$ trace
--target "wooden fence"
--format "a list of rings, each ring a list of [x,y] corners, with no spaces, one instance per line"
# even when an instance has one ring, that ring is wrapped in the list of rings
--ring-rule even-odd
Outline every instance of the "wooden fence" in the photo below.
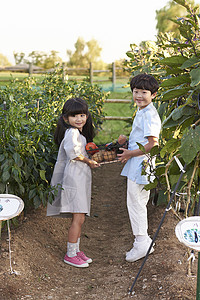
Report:
[[[81,73],[88,77],[91,84],[95,83],[104,82],[111,82],[112,84],[112,88],[114,91],[115,87],[117,78],[118,79],[127,79],[128,82],[128,76],[125,69],[121,67],[116,67],[115,62],[111,63],[111,68],[104,70],[95,70],[92,63],[90,63],[88,68],[71,68],[67,67],[65,63],[62,64],[63,80],[65,80],[66,76],[71,74],[74,73],[77,75]],[[43,70],[43,69],[33,65],[32,63],[28,64],[23,64],[10,67],[0,68],[0,72],[14,72],[27,73],[30,77],[34,74],[41,74],[41,75],[54,70],[54,69],[47,70]],[[110,75],[108,79],[94,79],[95,75],[101,73],[105,73],[110,74]],[[117,72],[121,72],[124,73],[124,76],[117,76]],[[11,79],[1,79],[0,77],[0,81],[8,81]],[[81,79],[83,78],[79,79],[76,78],[76,80],[83,80]]]
[[[117,78],[116,73],[117,70],[123,70],[123,68],[117,67],[116,67],[114,62],[112,63],[112,67],[111,69],[103,70],[94,70],[93,67],[92,63],[90,63],[89,68],[69,68],[65,66],[65,64],[64,63],[62,67],[63,73],[63,80],[65,80],[65,76],[70,72],[84,72],[88,73],[90,82],[92,84],[95,82],[100,82],[111,81],[112,83],[112,89],[114,90]],[[14,67],[10,67],[2,69],[0,71],[20,72],[27,73],[31,76],[34,74],[43,74],[47,72],[53,71],[53,69],[45,71],[41,70],[41,68],[35,68],[32,64],[28,64],[26,65],[19,65]],[[94,80],[94,74],[98,74],[96,73],[111,73],[111,78],[106,80],[102,80],[98,79],[99,80]],[[129,103],[129,105],[132,101],[128,99],[108,99],[104,101],[107,103]],[[105,116],[104,120],[121,120],[128,121],[132,119],[131,117],[110,116]],[[10,79],[0,79],[0,81],[10,81]],[[127,80],[127,77],[123,77],[126,78]]]

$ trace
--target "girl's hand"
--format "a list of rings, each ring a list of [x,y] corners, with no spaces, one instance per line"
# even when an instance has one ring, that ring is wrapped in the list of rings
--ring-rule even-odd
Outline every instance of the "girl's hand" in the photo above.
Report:
[[[82,155],[80,155],[73,160],[75,160],[80,161],[87,164],[91,169],[95,168],[100,166],[100,164],[93,160],[86,157],[81,154]]]
[[[91,169],[95,168],[100,167],[100,164],[93,160],[90,160],[88,161],[88,165]]]
[[[118,149],[123,151],[123,153],[121,154],[117,154],[117,155],[119,159],[119,161],[123,162],[121,163],[126,163],[128,159],[130,159],[132,157],[131,152],[132,151],[124,148],[120,148]]]

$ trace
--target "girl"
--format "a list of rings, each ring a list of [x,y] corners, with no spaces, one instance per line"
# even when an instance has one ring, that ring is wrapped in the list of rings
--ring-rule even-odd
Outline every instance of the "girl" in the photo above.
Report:
[[[64,262],[75,267],[88,267],[92,260],[93,259],[87,257],[79,248],[81,232],[81,228],[85,220],[85,214],[90,216],[91,188],[91,168],[99,167],[98,163],[88,158],[85,148],[87,142],[93,141],[94,132],[91,115],[88,110],[88,106],[86,102],[80,98],[68,99],[63,107],[62,114],[59,119],[54,137],[55,141],[59,146],[57,161],[55,165],[51,183],[52,186],[58,186],[58,191],[52,204],[48,203],[47,208],[47,216],[51,216],[72,217],[72,222],[68,232],[67,252],[64,258]]]

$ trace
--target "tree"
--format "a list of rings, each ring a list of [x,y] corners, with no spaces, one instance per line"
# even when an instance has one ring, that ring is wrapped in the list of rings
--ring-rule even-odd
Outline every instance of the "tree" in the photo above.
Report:
[[[102,49],[98,44],[97,40],[93,39],[92,39],[86,43],[86,44],[88,48],[88,50],[86,54],[85,55],[86,58],[89,64],[91,61],[92,63],[96,63],[99,59],[100,58]]]
[[[11,64],[6,56],[0,53],[0,66],[2,67],[11,66]]]
[[[74,54],[71,50],[67,50],[67,54],[69,57],[68,67],[69,66],[75,66],[81,68],[81,67],[85,67],[87,63],[86,60],[86,59],[83,53],[85,48],[86,43],[85,42],[83,38],[79,37],[76,42],[74,46],[75,46],[75,49]]]
[[[157,23],[156,28],[158,32],[158,35],[161,31],[162,33],[167,32],[173,32],[174,37],[178,37],[180,34],[178,27],[178,25],[172,21],[172,19],[176,19],[178,17],[183,17],[187,15],[187,11],[185,7],[181,5],[176,3],[172,0],[168,2],[166,6],[165,6],[161,9],[156,11],[156,17]],[[188,0],[188,3],[191,3],[193,6],[194,4],[194,0]]]
[[[43,66],[44,69],[49,69],[54,68],[57,64],[61,64],[62,63],[62,59],[58,56],[58,52],[54,50],[53,49],[50,53],[50,55],[47,55],[44,61]]]
[[[88,67],[88,66],[90,62],[94,63],[94,67],[96,63],[97,64],[99,65],[102,48],[99,46],[97,40],[93,39],[87,42],[85,42],[83,38],[79,37],[76,42],[74,46],[75,46],[75,50],[73,53],[71,50],[67,50],[67,54],[69,58],[68,66],[79,67]]]
[[[15,63],[16,65],[22,63],[24,59],[25,55],[25,53],[21,52],[14,52],[13,55],[14,55]]]
[[[46,53],[42,51],[32,51],[30,54],[29,53],[27,58],[25,57],[25,53],[21,52],[21,53],[14,52],[14,56],[16,64],[25,63],[31,63],[36,66],[46,69],[54,68],[58,63],[62,63],[62,59],[58,56],[58,52],[54,50],[51,50],[50,54]]]

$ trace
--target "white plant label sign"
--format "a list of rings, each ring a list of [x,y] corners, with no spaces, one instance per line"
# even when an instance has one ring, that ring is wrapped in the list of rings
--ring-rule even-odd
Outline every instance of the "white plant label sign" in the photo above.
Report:
[[[198,216],[191,216],[193,217],[189,217],[181,221],[176,225],[175,230],[176,235],[180,242],[186,245],[186,246],[198,251],[200,251],[200,217]]]
[[[14,217],[18,216],[22,211],[24,207],[24,203],[20,197],[10,194],[0,194],[0,221],[5,220],[11,219]]]

